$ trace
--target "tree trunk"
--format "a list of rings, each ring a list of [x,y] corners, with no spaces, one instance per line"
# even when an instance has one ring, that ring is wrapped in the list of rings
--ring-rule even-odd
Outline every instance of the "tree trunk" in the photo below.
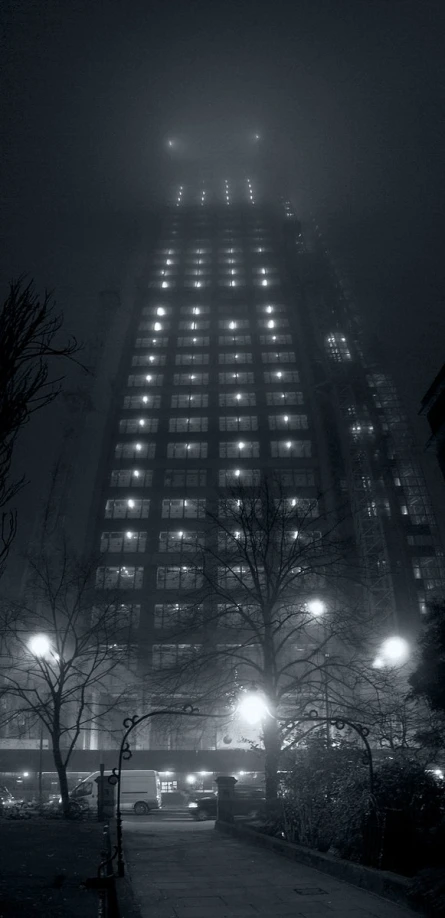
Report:
[[[70,803],[68,786],[66,766],[63,761],[58,739],[52,738],[53,746],[53,757],[58,776],[62,805],[62,810],[64,818],[68,818],[70,814]]]
[[[268,806],[276,804],[278,793],[278,772],[281,747],[281,738],[279,728],[275,719],[270,718],[264,726],[263,737],[265,752],[265,777],[266,799]]]

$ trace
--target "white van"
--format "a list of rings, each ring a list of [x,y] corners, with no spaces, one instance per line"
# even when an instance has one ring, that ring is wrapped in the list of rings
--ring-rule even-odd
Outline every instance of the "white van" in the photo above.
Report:
[[[152,770],[128,770],[121,773],[121,791],[120,798],[122,811],[131,811],[139,815],[144,815],[161,807],[161,785],[159,774]],[[95,771],[77,785],[70,794],[71,798],[87,804],[89,809],[97,809],[98,799],[98,784],[96,780],[100,775],[100,771]],[[105,778],[111,775],[111,771],[104,771]],[[114,794],[116,800],[117,787]]]

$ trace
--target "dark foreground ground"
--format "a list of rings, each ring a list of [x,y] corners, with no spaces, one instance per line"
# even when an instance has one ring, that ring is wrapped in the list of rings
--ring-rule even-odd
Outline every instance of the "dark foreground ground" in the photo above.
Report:
[[[98,893],[84,889],[82,884],[88,876],[95,876],[101,857],[103,827],[97,822],[82,823],[53,820],[34,820],[13,822],[2,820],[0,824],[0,918],[98,918]]]

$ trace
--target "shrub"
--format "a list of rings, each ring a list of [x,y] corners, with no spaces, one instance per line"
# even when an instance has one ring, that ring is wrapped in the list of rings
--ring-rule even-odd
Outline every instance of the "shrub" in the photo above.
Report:
[[[419,869],[439,865],[445,837],[445,811],[443,790],[432,775],[416,760],[398,757],[385,761],[375,769],[374,796],[370,794],[369,773],[361,750],[344,741],[327,749],[321,739],[312,739],[304,749],[298,749],[295,764],[282,780],[281,799],[281,818],[275,826],[274,834],[280,834],[290,841],[323,851],[329,851],[350,860],[411,876]]]
[[[295,764],[282,781],[283,817],[283,829],[286,839],[324,852],[333,847],[343,856],[356,859],[361,816],[367,805],[369,783],[362,753],[355,747],[343,742],[327,749],[322,741],[317,738],[310,741],[304,749],[299,749]]]
[[[419,874],[412,882],[409,894],[409,898],[414,906],[420,909],[430,918],[445,918],[445,870],[442,866],[441,868],[423,870]]]

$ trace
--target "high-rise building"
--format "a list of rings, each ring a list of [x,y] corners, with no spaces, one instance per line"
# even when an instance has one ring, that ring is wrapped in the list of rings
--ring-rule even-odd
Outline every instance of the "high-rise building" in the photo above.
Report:
[[[435,444],[438,461],[443,477],[445,478],[445,364],[436,376],[422,400],[421,407],[421,413],[426,413],[427,419],[431,429],[431,436],[427,446]]]
[[[349,505],[351,527],[366,582],[366,600],[394,630],[406,633],[416,628],[429,597],[442,585],[442,565],[435,522],[413,441],[393,381],[366,356],[359,319],[340,283],[315,226],[303,229],[289,202],[265,202],[253,178],[237,182],[226,180],[189,187],[181,184],[162,215],[159,235],[137,294],[128,341],[122,341],[122,358],[110,413],[109,432],[96,490],[91,548],[103,552],[95,583],[100,597],[110,590],[122,591],[122,612],[131,616],[143,665],[157,669],[178,650],[163,641],[163,633],[181,613],[182,596],[196,584],[200,571],[184,562],[188,551],[196,551],[206,537],[206,503],[216,491],[240,482],[254,487],[266,471],[274,471],[294,500],[311,502],[321,493],[332,507]],[[157,731],[150,744],[167,749],[174,767],[175,743]]]

